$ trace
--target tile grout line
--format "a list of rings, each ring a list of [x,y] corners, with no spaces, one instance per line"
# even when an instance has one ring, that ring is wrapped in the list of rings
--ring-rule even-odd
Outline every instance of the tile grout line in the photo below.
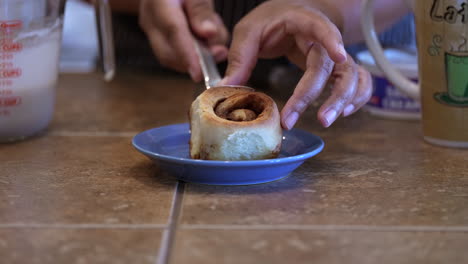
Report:
[[[181,181],[178,181],[175,190],[172,202],[170,213],[168,226],[164,231],[161,240],[161,245],[158,251],[158,254],[155,261],[155,264],[168,264],[170,260],[172,250],[174,242],[180,216],[182,208],[182,204],[184,196],[185,188],[185,183]]]
[[[0,225],[0,229],[9,228],[39,228],[62,229],[162,229],[167,228],[167,224],[88,224],[90,223],[82,224],[54,224],[32,223],[4,223]]]
[[[180,226],[180,229],[189,230],[253,230],[251,231],[260,230],[276,230],[281,231],[292,230],[315,231],[358,231],[381,232],[468,232],[468,226],[382,226],[360,225],[228,225],[220,224],[222,225],[210,224],[185,224]]]
[[[359,225],[262,225],[237,225],[215,224],[182,224],[179,229],[190,230],[300,230],[323,231],[401,231],[416,232],[420,231],[425,232],[468,232],[468,226],[381,226]],[[32,223],[1,223],[0,229],[13,228],[39,228],[62,229],[165,229],[167,230],[171,228],[171,225],[165,224],[88,224],[54,224]],[[178,211],[177,215],[171,214],[169,222],[176,224],[172,228],[174,231],[180,214]],[[176,211],[175,203],[173,202],[171,212]],[[172,201],[177,199],[181,202],[181,198],[174,197]],[[180,209],[181,204],[177,207]]]

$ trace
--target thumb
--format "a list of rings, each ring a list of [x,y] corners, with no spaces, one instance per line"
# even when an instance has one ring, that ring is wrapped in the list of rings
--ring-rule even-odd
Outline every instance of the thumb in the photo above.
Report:
[[[257,62],[260,47],[261,35],[260,30],[252,30],[253,27],[245,26],[238,24],[234,31],[231,46],[228,55],[228,66],[226,72],[226,77],[222,80],[221,85],[242,85],[246,83],[250,77],[251,73]]]

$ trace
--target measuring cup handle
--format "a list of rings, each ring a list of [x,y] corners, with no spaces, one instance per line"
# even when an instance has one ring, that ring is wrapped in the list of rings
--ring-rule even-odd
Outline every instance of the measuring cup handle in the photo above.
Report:
[[[114,77],[116,68],[115,55],[115,48],[114,44],[113,35],[111,9],[108,0],[93,0],[95,10],[99,43],[101,58],[102,67],[104,72],[104,79],[107,81],[111,81]]]
[[[389,61],[386,57],[383,49],[378,39],[374,23],[374,16],[373,12],[374,0],[363,0],[362,5],[361,25],[366,43],[377,64],[383,71],[389,80],[401,91],[414,99],[419,100],[420,98],[420,86],[407,78],[396,69]]]

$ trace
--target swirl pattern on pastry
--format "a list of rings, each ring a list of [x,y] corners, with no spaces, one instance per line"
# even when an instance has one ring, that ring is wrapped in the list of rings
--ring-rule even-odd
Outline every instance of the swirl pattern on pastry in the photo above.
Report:
[[[281,146],[282,136],[279,113],[274,100],[265,94],[243,87],[217,87],[205,91],[193,102],[190,112],[191,137],[190,142],[190,156],[195,159],[216,160],[253,160],[273,158],[277,157]]]

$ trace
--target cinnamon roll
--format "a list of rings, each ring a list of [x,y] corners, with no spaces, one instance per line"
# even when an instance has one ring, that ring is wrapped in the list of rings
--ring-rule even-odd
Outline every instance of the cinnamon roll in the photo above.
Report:
[[[205,91],[193,102],[190,111],[190,125],[191,129],[190,148],[190,154],[193,159],[233,161],[238,160],[253,160],[275,158],[279,155],[282,139],[282,132],[279,112],[276,104],[272,98],[263,93],[256,92],[252,89],[244,87],[233,87],[228,86],[213,88]]]

